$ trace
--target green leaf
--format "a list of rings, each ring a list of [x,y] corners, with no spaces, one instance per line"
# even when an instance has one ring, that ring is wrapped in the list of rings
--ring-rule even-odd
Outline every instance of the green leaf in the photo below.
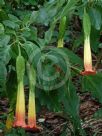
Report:
[[[0,21],[3,21],[8,19],[8,15],[6,13],[3,9],[0,9]]]
[[[98,119],[102,119],[102,108],[100,109],[99,110],[95,112],[94,117]]]
[[[0,47],[2,47],[7,46],[10,41],[10,36],[8,35],[4,35],[0,36]]]
[[[32,35],[28,38],[32,41],[37,41],[38,37],[37,35],[38,31],[36,27],[32,27],[30,28],[31,34]]]
[[[75,135],[79,135],[80,134],[84,136],[85,136],[85,133],[81,126],[81,124],[79,114],[79,103],[80,101],[75,89],[75,88],[71,80],[68,82],[66,83],[68,83],[66,87],[65,85],[65,91],[64,89],[65,93],[65,96],[63,101],[65,112],[66,113],[70,116],[70,119],[73,125],[73,129],[75,129],[73,131]]]
[[[4,0],[0,0],[0,6],[4,5],[5,3],[5,1]]]
[[[48,53],[47,57],[53,61],[54,63],[55,64],[60,67],[63,72],[64,72],[65,74],[67,69],[69,71],[68,75],[70,75],[70,68],[69,57],[64,50],[64,48],[51,48],[50,50],[52,51]]]
[[[77,3],[77,0],[69,0],[69,2],[68,0],[66,4],[62,9],[62,10],[60,14],[61,18],[68,15],[73,11],[74,11]]]
[[[91,43],[92,47],[91,45],[92,50],[96,53],[99,51],[100,37],[100,31],[95,29],[96,28],[92,27],[90,39],[91,41]]]
[[[0,60],[0,92],[5,91],[5,86],[6,80],[7,72],[4,62]]]
[[[6,83],[6,89],[7,95],[9,99],[10,103],[15,104],[16,100],[17,86],[17,80],[16,71],[15,71],[12,69],[11,69],[8,75]],[[13,80],[12,81],[12,79],[13,79]],[[13,104],[13,106],[14,106],[14,105]]]
[[[101,84],[102,78],[102,73],[99,73],[93,76],[87,76],[83,77],[82,86],[84,91],[86,91],[90,92],[93,96],[93,97],[98,99],[100,103],[101,102],[102,104],[102,90],[101,92],[102,88],[102,82]]]
[[[13,22],[10,20],[6,20],[2,22],[4,23],[3,24],[8,27],[13,29],[18,28],[19,28],[19,25],[14,22]]]
[[[39,86],[37,87],[42,86],[40,87],[46,91],[51,91],[59,88],[64,85],[69,78],[70,76],[70,66],[68,57],[63,51],[63,49],[57,48],[48,48],[46,51],[46,48],[42,50],[42,53],[37,65],[37,70],[38,82]]]
[[[21,37],[30,38],[31,36],[31,32],[29,28],[27,28],[23,30],[21,34],[23,36]]]
[[[29,23],[31,24],[35,22],[36,22],[36,20],[38,16],[38,11],[33,11],[30,17]]]
[[[65,99],[66,97],[65,101],[63,101],[65,108],[66,112],[71,116],[75,118],[77,116],[79,116],[79,97],[78,97],[74,86],[72,82],[70,81],[69,80],[68,87],[69,88],[65,88]]]
[[[28,61],[29,63],[35,65],[33,66],[37,66],[37,64],[41,55],[41,52],[39,47],[35,44],[31,42],[27,41],[28,42],[24,43],[23,48],[24,48],[26,52],[28,57]]]
[[[102,25],[102,17],[101,12],[97,9],[99,8],[92,8],[89,10],[91,21],[92,19],[92,25],[97,29],[95,30],[100,30]]]
[[[82,67],[83,63],[82,59],[80,57],[70,50],[66,48],[63,48],[64,53],[65,52],[69,59],[69,62],[73,64],[72,65],[80,66],[79,67],[79,69]]]
[[[20,23],[20,21],[17,17],[12,14],[8,14],[9,20],[10,20],[16,23]]]
[[[56,71],[53,65],[51,64],[47,64],[43,62],[45,64],[40,64],[41,66],[41,70],[38,66],[37,70],[38,82],[38,88],[40,85],[41,89],[42,89],[47,92],[51,91],[56,89],[58,84],[57,80],[59,77],[59,75]],[[41,61],[40,63],[42,63]]]
[[[0,34],[4,34],[4,27],[2,23],[0,23]]]
[[[0,60],[5,64],[7,64],[9,62],[10,58],[10,46],[8,44],[10,40],[10,36],[6,35],[2,35],[0,38]]]
[[[8,44],[10,40],[10,36],[6,35],[1,35],[0,38],[0,91],[4,91],[5,89],[6,78],[7,74],[6,65],[9,61],[10,59],[9,48]]]
[[[54,20],[55,16],[57,13],[58,11],[59,13],[59,8],[62,7],[65,2],[65,0],[61,1],[57,0],[55,1],[49,1],[44,3],[43,7],[42,7],[37,11],[33,11],[31,15],[30,20],[31,23],[35,22],[40,23],[45,25],[49,25],[47,24],[54,22],[51,20]]]
[[[45,41],[45,39],[39,38],[38,38],[36,42],[38,46],[42,49],[43,49],[46,44]]]
[[[58,98],[58,92],[56,91],[46,92],[42,90],[39,90],[38,92],[38,89],[36,95],[40,102],[42,106],[46,106],[49,110],[56,112],[61,111],[61,105]]]
[[[56,21],[52,23],[48,31],[46,32],[45,33],[45,38],[44,36],[46,44],[48,44],[51,40],[53,33],[55,27]]]

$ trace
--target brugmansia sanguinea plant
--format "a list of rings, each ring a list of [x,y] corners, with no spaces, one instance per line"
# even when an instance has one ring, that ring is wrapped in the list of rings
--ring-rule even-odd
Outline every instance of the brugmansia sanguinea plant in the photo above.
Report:
[[[91,53],[90,40],[91,25],[90,19],[87,13],[86,14],[86,10],[84,10],[83,26],[84,32],[84,66],[85,70],[80,73],[83,75],[92,75],[96,74],[96,71],[93,69],[92,64],[92,57]]]
[[[61,20],[59,26],[59,30],[58,43],[57,47],[60,48],[58,47],[63,47],[64,45],[63,39],[64,37],[66,26],[66,16],[64,16]]]
[[[36,73],[33,67],[28,63],[27,64],[28,73],[29,81],[29,97],[28,112],[28,122],[27,129],[29,129],[30,131],[30,129],[34,131],[37,131],[41,128],[37,126],[36,123],[36,114],[35,99],[35,91],[36,77]]]
[[[22,57],[20,52],[19,50],[19,55],[17,57],[16,61],[16,65],[17,79],[18,84],[17,95],[16,105],[15,120],[13,126],[16,127],[20,127],[25,128],[26,127],[25,118],[25,101],[24,90],[24,86],[23,81],[25,70],[25,61],[23,57],[23,55]]]

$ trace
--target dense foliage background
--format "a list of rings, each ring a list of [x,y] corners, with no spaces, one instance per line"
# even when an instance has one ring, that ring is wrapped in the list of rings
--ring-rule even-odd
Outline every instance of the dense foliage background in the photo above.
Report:
[[[82,127],[83,122],[81,119],[79,114],[80,102],[79,94],[81,93],[90,92],[93,98],[97,100],[101,105],[102,101],[102,73],[101,64],[102,54],[101,50],[102,46],[102,0],[0,0],[0,98],[8,97],[9,101],[10,108],[14,109],[16,101],[16,92],[17,88],[16,69],[15,67],[16,63],[16,58],[18,55],[18,45],[20,46],[22,54],[26,62],[29,61],[32,66],[36,69],[37,76],[36,93],[36,105],[38,113],[42,108],[44,106],[51,111],[57,112],[61,112],[69,118],[72,125],[70,132],[72,136],[87,135],[85,131]],[[83,48],[84,42],[83,21],[84,7],[86,9],[91,21],[91,44],[93,63],[94,66],[97,71],[97,74],[93,76],[82,76],[80,73],[83,68]],[[58,40],[61,34],[60,29],[64,40],[64,48],[57,48]],[[66,17],[66,21],[65,32],[59,26],[63,17]],[[94,116],[98,118],[102,117],[101,108]],[[28,80],[27,73],[25,73],[25,87],[29,86],[28,85]],[[69,133],[67,131],[65,135]]]

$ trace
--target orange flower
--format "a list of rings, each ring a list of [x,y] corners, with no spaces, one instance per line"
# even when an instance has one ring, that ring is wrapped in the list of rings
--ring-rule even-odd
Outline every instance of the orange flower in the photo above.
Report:
[[[16,113],[15,118],[16,118],[14,123],[13,126],[16,127],[20,127],[25,128],[26,127],[25,118],[25,104],[24,91],[23,81],[21,81],[21,83],[20,81],[18,85],[17,98],[16,108],[16,112],[15,115]]]
[[[21,53],[17,58],[16,62],[16,66],[17,78],[18,86],[17,90],[17,94],[16,109],[15,116],[16,118],[13,125],[15,127],[21,127],[25,128],[26,127],[25,118],[25,103],[24,88],[23,79],[25,71],[25,62],[23,56],[21,56]]]
[[[38,127],[37,128],[36,121],[36,114],[35,99],[35,91],[36,77],[36,73],[32,66],[29,65],[31,64],[27,64],[28,68],[27,66],[28,70],[29,82],[29,97],[28,112],[28,124],[26,128],[28,130],[34,131],[38,131],[42,128]]]
[[[29,95],[29,99],[28,112],[28,124],[26,128],[28,130],[35,131],[39,131],[39,127],[37,127],[36,122],[36,114],[35,101],[35,97],[34,90],[30,90]]]
[[[96,74],[96,72],[92,67],[92,58],[90,44],[90,38],[88,35],[85,39],[84,46],[84,66],[85,70],[80,73],[83,75],[92,75]]]
[[[32,91],[30,91],[29,96],[29,103],[28,116],[28,123],[29,127],[32,127],[30,128],[35,127],[36,127],[36,114],[35,103],[35,99],[34,92]]]

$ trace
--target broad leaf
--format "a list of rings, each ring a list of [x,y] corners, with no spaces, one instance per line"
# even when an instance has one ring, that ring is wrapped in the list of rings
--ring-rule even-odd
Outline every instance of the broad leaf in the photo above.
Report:
[[[28,56],[28,61],[35,66],[37,66],[37,64],[41,55],[41,52],[39,47],[33,43],[28,41],[23,45],[23,47],[25,50]]]
[[[7,75],[6,65],[9,61],[10,59],[10,55],[8,49],[9,51],[9,47],[8,44],[10,40],[10,36],[6,35],[1,35],[0,38],[0,92],[5,90],[6,77]]]
[[[99,8],[91,8],[89,11],[92,22],[92,25],[98,30],[100,30],[102,23],[102,17],[101,12],[97,9]]]
[[[101,83],[102,79],[102,73],[99,73],[93,76],[87,76],[83,77],[82,84],[82,86],[84,91],[89,91],[93,96],[93,97],[98,99],[98,101],[102,103],[102,90],[101,92],[102,88],[102,81]]]

